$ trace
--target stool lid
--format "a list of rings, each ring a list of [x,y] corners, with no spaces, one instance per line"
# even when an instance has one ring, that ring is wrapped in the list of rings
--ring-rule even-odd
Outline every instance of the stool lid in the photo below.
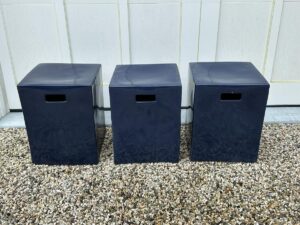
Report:
[[[255,67],[252,63],[248,62],[197,62],[193,63],[190,63],[190,70],[192,74],[194,81],[196,85],[232,85],[236,86],[243,85],[265,85],[269,86],[268,82],[262,75]]]
[[[138,64],[134,65],[117,65],[110,83],[110,87],[160,87],[177,86],[181,86],[181,82],[179,72],[176,64]]]
[[[93,84],[100,69],[102,65],[98,64],[74,64],[52,63],[44,63],[38,65],[26,75],[24,79],[17,86],[89,86]]]

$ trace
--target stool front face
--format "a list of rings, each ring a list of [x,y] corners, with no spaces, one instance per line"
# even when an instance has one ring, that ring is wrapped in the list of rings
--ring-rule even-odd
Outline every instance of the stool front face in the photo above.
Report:
[[[151,87],[143,87],[139,84],[138,88],[134,86],[122,87],[117,87],[111,84],[110,89],[111,112],[113,133],[114,159],[116,164],[123,163],[169,162],[179,162],[180,125],[181,95],[181,85],[168,86],[164,87],[157,87],[151,84]],[[117,76],[112,79],[117,80]],[[177,76],[176,72],[173,76]]]
[[[176,162],[179,160],[180,120],[181,88],[175,87],[168,87],[164,88],[115,88],[110,90],[110,94],[112,111],[113,137],[115,163],[131,163],[154,162]]]
[[[38,164],[94,164],[98,162],[98,152],[96,148],[96,141],[92,92],[90,87],[77,87],[41,88],[35,88],[25,87],[19,89],[20,97],[23,107],[24,116],[31,150],[31,154],[33,163]]]

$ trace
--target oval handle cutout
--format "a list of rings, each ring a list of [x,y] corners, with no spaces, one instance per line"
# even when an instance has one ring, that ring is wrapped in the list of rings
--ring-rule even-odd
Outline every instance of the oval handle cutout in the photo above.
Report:
[[[154,95],[136,95],[136,102],[155,102],[156,100],[156,96]]]
[[[236,101],[241,100],[242,94],[240,93],[222,93],[220,97],[221,100],[226,101]]]
[[[45,101],[48,102],[66,102],[66,95],[60,94],[48,94],[46,95],[45,96]]]

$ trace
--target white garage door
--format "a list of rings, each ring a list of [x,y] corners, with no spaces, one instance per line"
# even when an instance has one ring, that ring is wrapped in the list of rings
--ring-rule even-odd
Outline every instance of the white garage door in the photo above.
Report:
[[[183,106],[189,105],[187,93],[187,81],[188,63],[192,61],[252,61],[271,83],[269,105],[291,105],[300,104],[300,0],[294,0],[156,0],[0,0],[1,5],[0,26],[0,58],[10,109],[21,109],[16,87],[16,85],[37,63],[48,62],[101,63],[103,67],[105,107],[109,107],[108,86],[115,64],[176,62],[179,66],[183,85]]]

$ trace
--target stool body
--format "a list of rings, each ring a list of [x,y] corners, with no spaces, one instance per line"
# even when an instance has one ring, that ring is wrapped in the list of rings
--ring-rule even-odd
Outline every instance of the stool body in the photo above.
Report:
[[[190,63],[190,77],[192,80],[192,98],[193,112],[192,135],[191,160],[196,161],[218,161],[241,162],[253,162],[257,161],[260,140],[263,123],[269,88],[269,84],[251,63],[237,62],[214,62],[210,63]]]
[[[96,110],[96,105],[100,106],[103,102],[101,87],[101,65],[91,64],[55,64],[47,63],[36,66],[18,85],[18,89],[24,116],[31,152],[32,162],[36,164],[61,165],[92,164],[98,163],[99,157],[99,148],[105,132],[103,112]],[[97,132],[99,140],[97,147]]]
[[[178,70],[176,64],[150,64],[146,65],[123,65],[117,66],[113,75],[109,88],[110,94],[113,135],[114,157],[115,163],[132,163],[155,162],[178,162],[179,158],[180,126],[181,94],[181,83]]]

